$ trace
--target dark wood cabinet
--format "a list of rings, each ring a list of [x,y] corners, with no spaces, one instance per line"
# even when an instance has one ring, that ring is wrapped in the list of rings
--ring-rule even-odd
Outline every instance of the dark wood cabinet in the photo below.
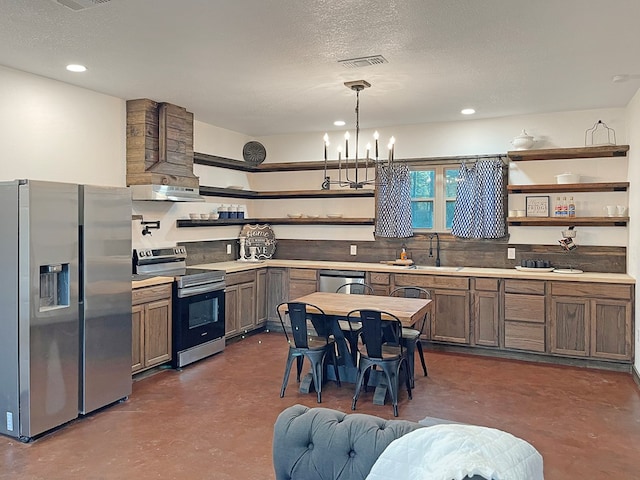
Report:
[[[152,286],[134,289],[132,293],[132,373],[136,373],[167,362],[171,361],[172,351],[172,316],[171,283],[162,285]]]
[[[490,278],[475,278],[473,281],[474,291],[472,292],[473,314],[473,325],[472,329],[473,333],[473,343],[476,345],[495,347],[499,346],[500,297],[499,287],[500,283],[500,279]]]
[[[225,333],[227,338],[246,333],[256,327],[256,270],[249,270],[251,271],[227,274],[226,279],[227,286],[225,292],[225,308],[226,312],[225,325]]]
[[[546,325],[545,282],[536,280],[518,280],[506,279],[504,282],[505,286],[504,305],[504,340],[503,344],[506,349],[522,350],[542,353],[546,352]]]
[[[567,282],[552,282],[551,289],[551,352],[562,355],[586,357],[597,359],[630,361],[632,357],[632,325],[633,291],[630,285],[591,284],[587,283],[577,285]]]
[[[434,305],[433,315],[431,317],[431,340],[463,344],[470,344],[470,312],[469,301],[470,295],[468,291],[443,290],[434,290],[432,294]]]
[[[283,268],[269,267],[267,271],[267,319],[270,324],[280,327],[280,322],[276,307],[281,303],[289,300],[289,276],[287,268]]]

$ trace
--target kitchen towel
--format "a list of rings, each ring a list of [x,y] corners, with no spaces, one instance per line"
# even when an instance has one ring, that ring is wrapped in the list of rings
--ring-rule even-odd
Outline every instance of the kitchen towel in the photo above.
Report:
[[[463,161],[460,167],[456,201],[451,231],[452,235],[464,238],[500,238],[506,235],[504,208],[504,180],[503,165],[500,159],[496,159],[478,160],[472,167],[467,167]]]
[[[404,165],[379,166],[379,180],[376,211],[376,220],[375,235],[379,237],[402,238],[413,236],[412,221],[411,196],[411,181],[409,167]]]

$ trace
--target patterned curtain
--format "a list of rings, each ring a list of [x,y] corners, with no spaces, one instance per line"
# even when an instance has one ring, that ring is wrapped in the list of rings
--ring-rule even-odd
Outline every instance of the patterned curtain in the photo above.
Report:
[[[375,235],[380,237],[401,238],[413,236],[412,221],[411,194],[411,183],[409,167],[405,165],[397,165],[382,166],[378,172],[380,184],[378,190],[376,205],[376,220]]]
[[[451,233],[456,236],[464,238],[500,238],[505,236],[506,232],[504,212],[504,187],[503,164],[499,158],[491,160],[479,160],[472,166],[468,168],[462,163],[459,172],[459,182],[457,188],[457,195]]]

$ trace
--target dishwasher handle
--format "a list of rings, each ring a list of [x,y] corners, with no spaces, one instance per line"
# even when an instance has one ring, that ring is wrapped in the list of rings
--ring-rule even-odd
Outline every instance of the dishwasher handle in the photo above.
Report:
[[[354,278],[360,278],[365,279],[365,271],[337,270],[320,270],[319,273],[320,276],[331,277]]]

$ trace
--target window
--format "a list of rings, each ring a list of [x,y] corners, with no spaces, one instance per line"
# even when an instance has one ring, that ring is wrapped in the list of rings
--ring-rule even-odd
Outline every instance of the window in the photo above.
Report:
[[[458,173],[458,167],[443,165],[432,165],[428,167],[414,167],[411,172],[411,186],[412,222],[414,230],[447,231],[451,229],[455,207]]]

